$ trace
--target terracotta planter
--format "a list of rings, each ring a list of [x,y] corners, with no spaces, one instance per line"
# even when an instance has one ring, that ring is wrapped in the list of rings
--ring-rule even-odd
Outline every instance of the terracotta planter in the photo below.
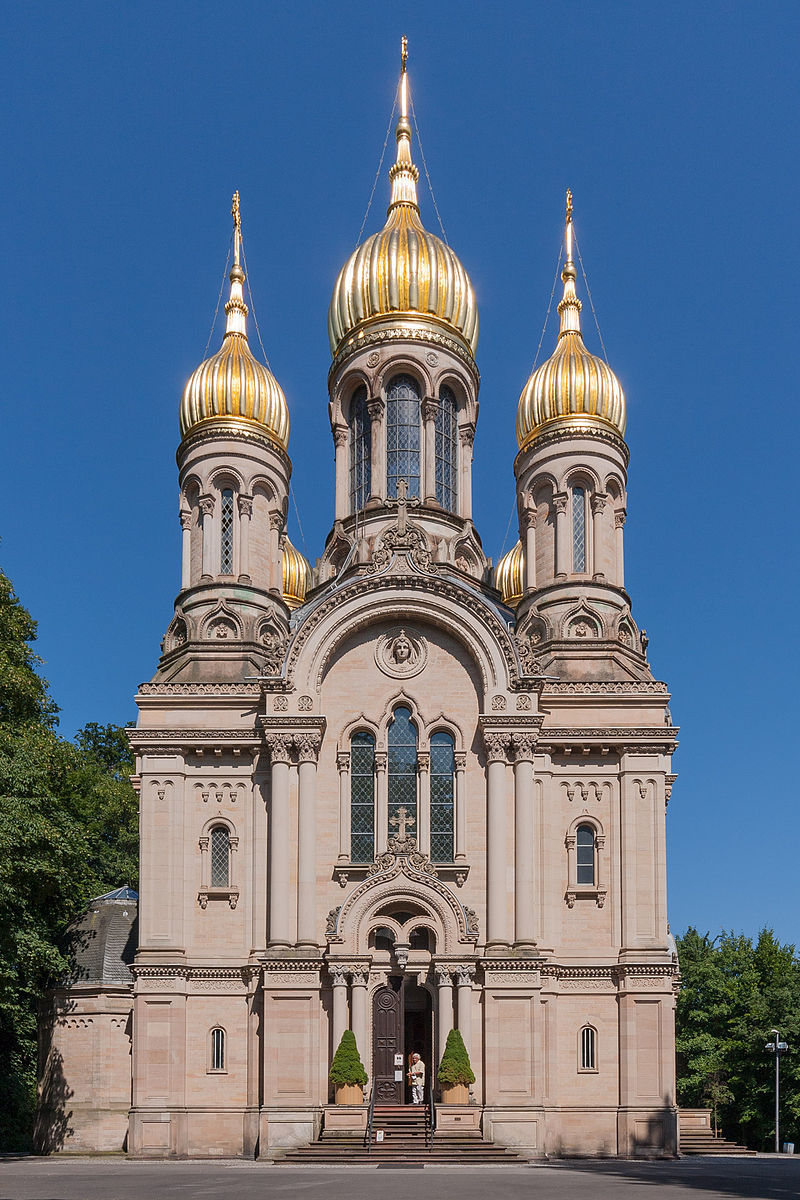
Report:
[[[465,1105],[469,1103],[469,1090],[466,1084],[441,1084],[442,1104],[456,1105],[461,1104]]]
[[[335,1087],[335,1103],[338,1105],[363,1105],[363,1090],[360,1084],[337,1084]]]

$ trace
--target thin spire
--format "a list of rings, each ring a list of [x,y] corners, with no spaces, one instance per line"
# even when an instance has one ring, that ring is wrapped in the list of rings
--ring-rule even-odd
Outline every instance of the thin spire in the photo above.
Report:
[[[243,297],[244,272],[241,266],[241,229],[240,198],[238,190],[233,193],[231,212],[234,224],[234,262],[229,277],[231,286],[229,299],[225,306],[226,318],[226,328],[225,335],[236,334],[246,337],[246,320],[248,309]]]
[[[571,332],[580,334],[580,320],[581,302],[577,297],[575,288],[576,272],[572,256],[573,248],[573,199],[571,189],[566,190],[565,237],[566,260],[561,275],[564,286],[563,296],[558,308],[560,319],[560,336]]]
[[[416,186],[419,176],[418,168],[413,164],[410,151],[411,127],[408,117],[408,76],[407,72],[408,50],[408,39],[403,35],[401,43],[400,114],[396,130],[397,149],[396,160],[388,172],[392,185],[389,211],[401,204],[413,206],[418,212],[418,203]]]

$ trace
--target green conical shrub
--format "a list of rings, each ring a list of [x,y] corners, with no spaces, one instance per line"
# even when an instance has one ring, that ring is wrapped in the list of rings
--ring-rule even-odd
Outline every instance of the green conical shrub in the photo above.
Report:
[[[475,1076],[471,1068],[469,1057],[462,1036],[458,1030],[451,1030],[448,1036],[444,1052],[439,1066],[438,1075],[439,1082],[448,1086],[457,1085],[468,1085],[475,1082]]]
[[[336,1085],[363,1085],[367,1083],[368,1077],[360,1058],[354,1033],[350,1031],[344,1031],[339,1046],[334,1056],[329,1073],[330,1081]]]

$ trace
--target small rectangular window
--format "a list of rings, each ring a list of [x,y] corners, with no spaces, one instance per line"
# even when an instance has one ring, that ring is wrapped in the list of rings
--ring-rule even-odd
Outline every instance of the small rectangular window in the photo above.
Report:
[[[211,1071],[225,1071],[225,1032],[220,1028],[216,1028],[211,1031]]]

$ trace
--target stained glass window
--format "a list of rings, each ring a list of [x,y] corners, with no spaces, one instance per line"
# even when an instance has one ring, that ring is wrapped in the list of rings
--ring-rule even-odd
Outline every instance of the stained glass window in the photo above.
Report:
[[[417,815],[417,731],[411,720],[411,710],[399,706],[394,712],[388,732],[388,836],[398,836],[402,831],[405,822],[405,835],[418,838]],[[401,814],[400,809],[405,809],[405,815]]]
[[[399,375],[392,378],[387,389],[386,420],[387,446],[387,496],[396,498],[398,481],[402,478],[407,481],[409,497],[420,496],[420,392],[416,380],[408,375]]]
[[[585,490],[581,487],[573,487],[572,492],[572,524],[573,546],[573,572],[577,573],[586,572],[586,503]]]
[[[220,575],[233,575],[233,533],[234,511],[234,493],[229,487],[222,490],[221,505],[220,546]]]
[[[440,388],[439,405],[435,422],[435,450],[436,496],[438,502],[448,511],[456,512],[458,489],[457,483],[458,445],[457,408],[454,394],[447,386]]]
[[[351,862],[370,863],[374,861],[375,761],[375,740],[373,735],[367,732],[357,732],[352,736],[350,746],[351,812]]]
[[[596,1034],[594,1029],[588,1025],[581,1029],[580,1056],[580,1064],[582,1070],[596,1070]]]
[[[431,862],[452,862],[454,853],[454,745],[452,736],[444,731],[432,734],[430,742],[430,798]]]
[[[214,1028],[211,1032],[211,1070],[216,1071],[225,1071],[225,1032],[220,1028]]]
[[[577,831],[576,846],[577,884],[595,885],[595,841],[594,830],[589,825],[580,825]]]
[[[355,393],[351,402],[350,413],[350,489],[351,511],[355,513],[362,510],[370,496],[371,488],[371,424],[367,404],[367,391],[365,386],[361,386]]]
[[[210,887],[226,887],[229,883],[229,832],[225,826],[216,826],[211,831],[210,840],[211,870]]]

